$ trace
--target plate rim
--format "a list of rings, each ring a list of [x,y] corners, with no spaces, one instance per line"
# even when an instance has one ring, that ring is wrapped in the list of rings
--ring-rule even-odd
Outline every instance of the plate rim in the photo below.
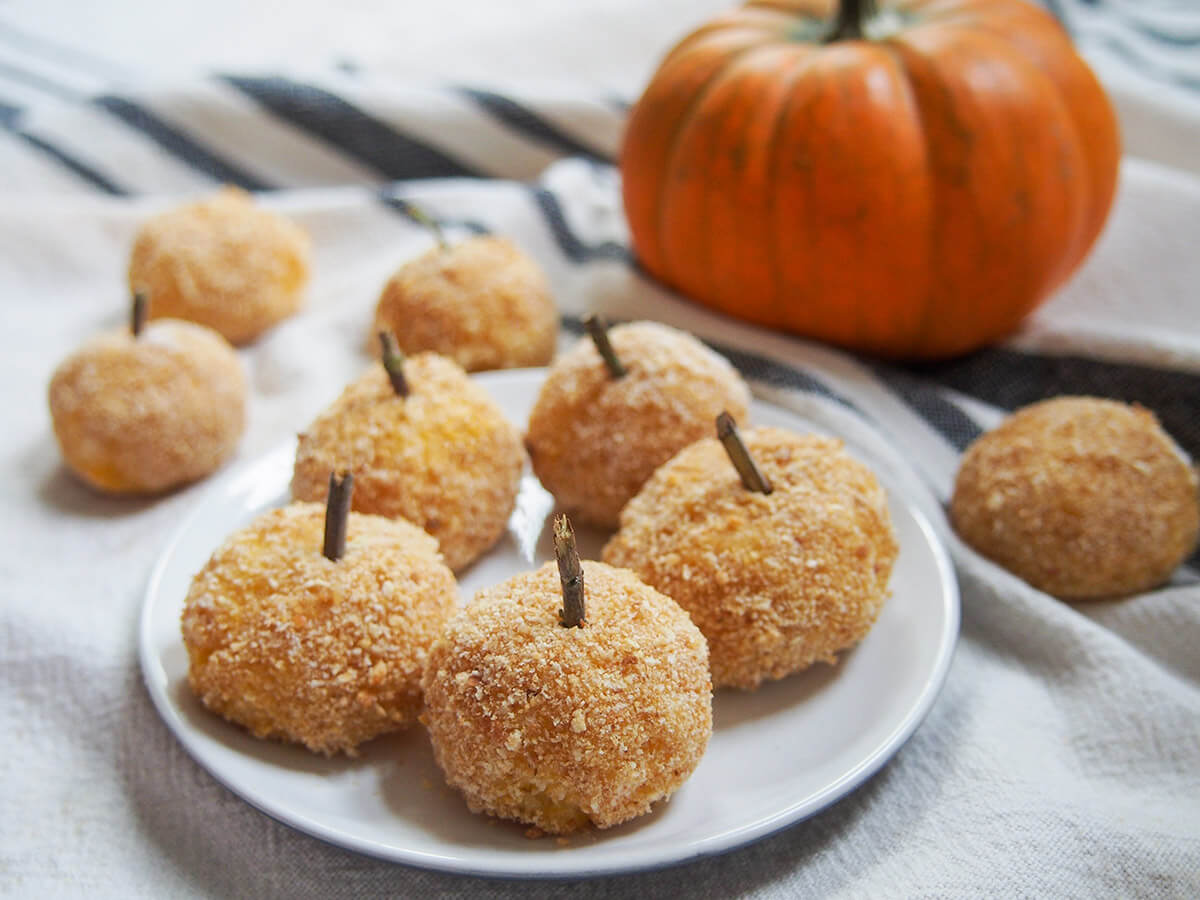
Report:
[[[399,848],[346,833],[304,814],[286,810],[251,788],[232,784],[202,746],[191,739],[190,731],[169,696],[166,671],[154,643],[155,602],[175,556],[198,520],[222,499],[235,493],[244,478],[276,457],[295,452],[295,436],[250,459],[239,461],[208,486],[165,541],[148,578],[138,619],[138,654],[143,684],[160,718],[191,759],[230,792],[275,821],[337,847],[388,862],[452,874],[509,879],[545,880],[598,877],[670,868],[735,850],[775,835],[832,806],[875,776],[919,728],[940,695],[955,657],[961,625],[961,595],[950,553],[919,503],[891,485],[921,533],[935,563],[941,586],[943,622],[937,637],[937,657],[913,703],[886,738],[852,768],[820,790],[749,824],[689,843],[679,854],[628,852],[619,863],[589,865],[586,857],[561,857],[576,863],[544,869],[521,865],[522,857],[514,857],[514,865],[472,864],[469,858]],[[517,381],[545,374],[541,367],[472,374],[472,379],[483,383]],[[800,421],[819,427],[805,416],[756,395],[752,402],[775,408]]]

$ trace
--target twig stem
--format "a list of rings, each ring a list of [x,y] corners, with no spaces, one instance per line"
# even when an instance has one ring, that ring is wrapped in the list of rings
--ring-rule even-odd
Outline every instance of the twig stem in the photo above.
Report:
[[[747,489],[769,495],[773,489],[770,482],[758,467],[744,443],[733,418],[729,413],[723,411],[716,419],[717,436],[723,445],[732,463],[737,470],[744,485]]]
[[[585,599],[584,574],[577,550],[573,530],[568,519],[564,514],[555,519],[553,527],[555,551],[563,594],[563,607],[560,611],[560,623],[565,627],[581,627],[585,621]]]
[[[134,293],[132,300],[130,325],[132,334],[135,338],[139,336],[146,324],[148,312],[148,303],[146,294],[143,290],[139,290]]]
[[[339,473],[331,471],[326,508],[323,555],[332,561],[337,561],[344,555],[345,551],[348,520],[353,492],[353,475],[349,472]]]
[[[609,337],[607,323],[600,317],[592,313],[584,319],[584,324],[596,348],[606,365],[612,378],[618,379],[624,376],[627,371],[616,354]]]
[[[404,356],[399,350],[392,332],[380,330],[379,335],[383,364],[395,393],[401,397],[407,397],[411,391],[403,371]]]
[[[451,249],[440,223],[420,207],[405,200],[405,209],[408,215],[415,221],[431,231],[440,249],[444,251]]]

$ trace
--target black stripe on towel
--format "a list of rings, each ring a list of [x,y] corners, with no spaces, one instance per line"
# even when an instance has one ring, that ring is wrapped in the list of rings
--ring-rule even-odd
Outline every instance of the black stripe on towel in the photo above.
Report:
[[[871,366],[876,376],[894,393],[957,449],[960,453],[983,432],[980,426],[960,408],[940,392],[936,385],[907,373],[898,367],[876,362]]]
[[[505,96],[488,91],[464,86],[457,90],[496,119],[527,138],[563,155],[570,156],[583,156],[608,162],[612,161],[607,154],[586,145],[566,134],[524,106]]]
[[[0,101],[0,127],[28,145],[42,155],[48,157],[94,187],[106,193],[117,196],[127,195],[127,191],[90,166],[73,157],[60,148],[41,138],[27,132],[19,124],[22,111],[19,107]]]
[[[198,171],[203,173],[224,184],[233,184],[248,190],[269,190],[274,186],[223,158],[196,141],[174,128],[140,105],[126,98],[112,95],[101,95],[92,99],[94,104],[143,134],[173,156]]]
[[[373,168],[389,180],[454,177],[478,177],[481,173],[443,152],[403,134],[327,90],[278,76],[255,77],[226,75],[223,80],[281,119],[326,141],[339,151]]]
[[[385,191],[379,191],[378,198],[388,207],[404,216],[413,223],[426,227],[424,219],[428,214],[423,211],[418,214],[416,205],[398,197],[393,196]],[[475,220],[465,219],[456,219],[441,217],[431,217],[441,229],[459,228],[470,232],[476,235],[490,234],[490,229],[482,223]]]
[[[64,151],[41,138],[14,128],[13,132],[17,137],[94,187],[106,193],[116,196],[126,196],[129,192],[121,187],[93,168],[73,157]]]
[[[614,241],[605,241],[595,244],[587,244],[574,233],[567,221],[561,206],[551,191],[538,187],[530,187],[531,195],[552,233],[557,244],[566,257],[574,263],[582,263],[596,260],[616,260],[632,263],[631,253],[628,248]]]
[[[1093,395],[1139,404],[1154,412],[1168,432],[1194,459],[1200,458],[1200,375],[1136,364],[1111,362],[1077,356],[1044,355],[993,347],[956,360],[908,367],[912,375],[931,380],[1009,411],[1057,395]]]

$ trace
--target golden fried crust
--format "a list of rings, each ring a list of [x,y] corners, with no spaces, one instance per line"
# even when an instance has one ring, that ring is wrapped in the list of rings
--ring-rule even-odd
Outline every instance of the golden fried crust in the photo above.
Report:
[[[155,493],[210,474],[233,455],[244,428],[247,384],[239,358],[226,341],[212,330],[184,321],[164,320],[148,324],[136,340],[127,329],[93,337],[59,365],[49,385],[49,404],[55,435],[66,463],[84,482],[110,493]]]
[[[869,632],[887,596],[887,585],[898,550],[890,522],[885,493],[867,467],[847,456],[838,440],[760,427],[742,432],[748,448],[774,489],[768,496],[745,489],[719,441],[707,438],[685,449],[657,471],[621,514],[621,528],[602,551],[605,562],[627,567],[685,608],[708,640],[714,685],[753,689],[764,680],[781,678],[819,661],[835,662],[835,654],[858,643]]]
[[[1060,397],[1027,406],[975,441],[963,455],[949,511],[955,528],[966,543],[1041,590],[1064,599],[1089,599],[1132,594],[1163,582],[1196,545],[1200,519],[1196,473],[1150,411],[1114,401],[1088,397]]]
[[[244,529],[230,536],[193,580],[182,616],[182,630],[190,661],[189,684],[207,707],[260,737],[296,742],[322,754],[353,753],[358,743],[414,723],[421,707],[420,678],[429,648],[456,607],[456,585],[432,538],[409,523],[353,513],[349,517],[345,555],[335,563],[322,556],[324,509],[319,503],[296,503],[266,513]]]
[[[519,433],[488,395],[452,361],[430,352],[407,358],[403,368],[412,393],[402,399],[396,395],[381,364],[374,365],[300,435],[291,492],[298,500],[325,500],[330,472],[348,470],[354,475],[353,508],[357,511],[407,519],[437,538],[448,565],[456,571],[471,563],[502,536],[515,502],[525,458]]]
[[[255,206],[251,195],[232,186],[205,200],[167,211],[145,222],[135,239],[128,270],[130,290],[146,292],[149,317],[175,317],[193,321],[212,327],[236,345],[249,341],[299,309],[309,275],[310,239],[298,226],[278,215]]]
[[[564,509],[576,519],[605,527],[616,527],[620,510],[657,468],[685,446],[714,432],[716,415],[727,410],[738,422],[745,419],[750,400],[748,388],[730,364],[688,334],[655,323],[641,322],[613,327],[608,333],[617,355],[628,371],[624,377],[613,380],[590,339],[585,338],[557,360],[547,375],[529,419],[526,441],[535,473]]]
[[[585,626],[565,628],[558,621],[563,596],[554,562],[482,592],[453,618],[431,652],[422,681],[427,707],[422,719],[428,726],[436,758],[450,784],[463,792],[471,809],[535,825],[548,833],[567,833],[592,824],[603,829],[647,812],[653,802],[669,796],[689,777],[703,754],[712,730],[711,689],[704,638],[677,604],[624,571],[588,560],[584,566],[587,611]]]
[[[547,365],[554,355],[558,325],[557,311],[545,275],[535,263],[508,240],[496,237],[475,237],[444,249],[438,246],[402,266],[387,282],[378,301],[369,347],[378,355],[378,331],[392,331],[402,352],[410,354],[429,350],[453,358],[468,371]]]

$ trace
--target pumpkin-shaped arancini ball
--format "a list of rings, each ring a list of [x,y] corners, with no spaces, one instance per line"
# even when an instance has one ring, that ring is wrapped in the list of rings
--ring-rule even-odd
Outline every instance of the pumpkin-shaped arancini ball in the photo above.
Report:
[[[1197,473],[1148,409],[1101,398],[1064,396],[1042,401],[1020,409],[968,447],[959,468],[950,507],[953,526],[966,543],[1039,589],[1063,599],[1089,599],[1119,596],[1146,590],[1166,580],[1196,545],[1200,521]]]
[[[407,519],[436,537],[449,567],[458,572],[500,540],[514,505],[526,459],[519,433],[488,394],[453,361],[434,353],[421,353],[400,362],[407,395],[399,394],[383,364],[378,362],[356,381],[300,435],[291,488],[296,499],[323,500],[329,471],[350,471],[355,478],[354,510]]]
[[[887,598],[890,573],[898,552],[884,491],[869,468],[851,457],[835,439],[758,426],[746,431],[743,443],[768,483],[769,493],[746,487],[719,440],[710,437],[689,446],[658,470],[622,512],[620,528],[603,549],[604,561],[633,570],[641,579],[679,602],[708,640],[714,685],[748,689],[803,669],[818,661],[833,663],[837,654],[863,640]]]
[[[582,564],[586,585],[586,616],[582,627],[566,627],[559,618],[565,601],[554,562],[483,591],[452,619],[431,652],[422,682],[427,704],[422,719],[428,727],[436,759],[450,784],[463,793],[471,810],[515,820],[551,833],[569,833],[592,825],[604,829],[642,814],[680,787],[697,766],[712,732],[711,685],[704,638],[679,606],[626,571],[591,561]]]
[[[321,504],[298,502],[268,512],[226,539],[192,581],[182,616],[182,631],[190,662],[188,683],[206,707],[260,737],[299,743],[320,754],[353,754],[360,743],[414,723],[421,708],[420,677],[429,649],[457,605],[457,587],[432,538],[406,521],[349,513],[343,553],[337,560],[322,555],[325,509]]]
[[[211,329],[185,321],[159,320],[137,330],[123,329],[100,334],[87,341],[58,366],[49,385],[49,403],[55,436],[68,467],[89,485],[106,492],[121,494],[156,493],[199,479],[217,469],[233,455],[244,429],[247,385],[241,362],[228,342]]]
[[[150,318],[173,317],[208,325],[236,344],[246,343],[300,308],[309,277],[310,241],[305,231],[284,217],[255,205],[251,194],[230,186],[211,197],[160,213],[146,222],[136,234],[128,269],[130,290],[147,294]]]
[[[408,355],[430,350],[452,358],[468,371],[547,365],[554,354],[558,329],[558,313],[545,275],[535,262],[505,238],[479,235],[451,245],[441,244],[401,266],[388,280],[377,303],[371,343],[375,347],[374,335],[382,330],[394,333],[400,350]]]
[[[572,518],[603,527],[616,527],[620,510],[653,472],[682,448],[710,433],[715,416],[724,410],[740,421],[745,419],[751,398],[745,382],[725,359],[688,334],[658,323],[636,322],[612,327],[606,334],[624,373],[616,376],[591,339],[584,338],[557,359],[548,372],[529,418],[526,441],[535,474]]]

